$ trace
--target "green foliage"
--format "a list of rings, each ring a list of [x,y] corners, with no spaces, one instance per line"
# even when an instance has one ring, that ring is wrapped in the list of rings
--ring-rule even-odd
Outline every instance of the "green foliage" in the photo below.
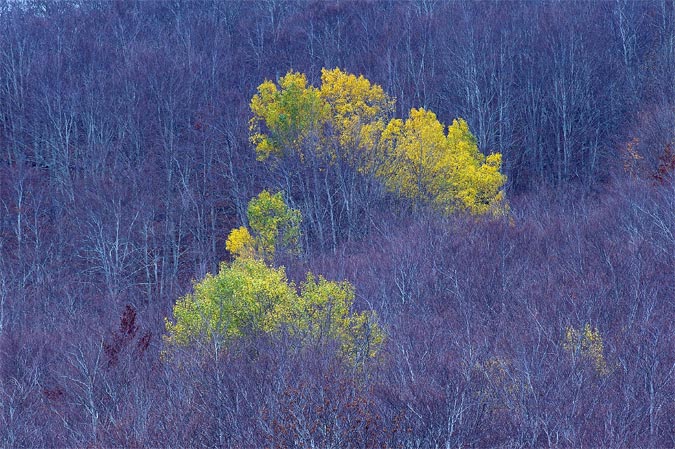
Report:
[[[297,254],[299,250],[299,244],[301,215],[299,211],[288,207],[281,193],[271,194],[264,189],[258,196],[250,201],[248,206],[247,215],[252,234],[251,242],[255,249],[254,253],[265,260],[271,261],[278,249]]]
[[[270,333],[284,331],[306,343],[322,345],[332,341],[339,342],[341,353],[354,363],[374,356],[383,339],[383,333],[374,321],[373,313],[355,313],[351,311],[354,299],[353,286],[347,282],[333,282],[309,273],[299,292],[294,283],[288,280],[283,267],[272,268],[259,259],[243,257],[229,264],[223,262],[217,275],[208,274],[203,280],[195,283],[193,292],[180,299],[174,306],[174,322],[167,320],[166,327],[168,334],[166,341],[171,345],[186,346],[194,343],[213,344],[217,348],[225,346],[234,339],[259,332]]]
[[[165,339],[169,346],[186,346],[196,343],[213,345],[217,350],[237,338],[261,332],[271,334],[284,331],[308,344],[325,344],[332,341],[338,342],[343,355],[355,363],[374,356],[383,339],[383,333],[374,321],[374,314],[367,312],[353,313],[354,289],[350,283],[328,281],[322,277],[309,273],[299,289],[287,278],[283,267],[275,268],[268,264],[280,244],[288,247],[297,243],[300,214],[286,205],[280,193],[274,194],[265,191],[249,202],[248,217],[253,235],[244,227],[233,229],[225,246],[236,258],[231,264],[221,263],[218,275],[207,274],[204,279],[194,284],[193,292],[178,300],[174,307],[174,321],[166,321],[167,335]]]
[[[299,244],[301,215],[299,211],[289,208],[280,192],[273,194],[264,189],[257,197],[252,199],[248,205],[247,216],[251,230],[243,226],[231,231],[226,242],[226,248],[234,257],[255,257],[267,261],[272,261],[276,253],[281,250],[291,254],[296,254],[299,250]]]
[[[341,348],[343,353],[348,355],[353,360],[359,360],[374,356],[377,349],[383,340],[383,334],[379,327],[373,324],[373,318],[372,313],[350,313],[354,299],[354,288],[349,282],[329,282],[321,276],[315,277],[312,273],[308,273],[306,281],[301,285],[301,300],[303,312],[296,324],[315,340],[322,340],[329,339],[341,342]]]
[[[237,259],[232,264],[222,263],[217,275],[207,274],[204,279],[194,284],[193,292],[178,300],[173,309],[175,322],[167,320],[166,327],[169,335],[167,341],[172,344],[187,345],[195,341],[214,342],[221,345],[248,332],[255,332],[265,329],[266,318],[278,304],[292,303],[296,297],[294,285],[287,280],[284,268],[271,268],[261,260],[246,257]]]
[[[356,313],[351,311],[354,299],[354,288],[350,283],[329,281],[321,276],[316,277],[311,273],[307,273],[306,281],[301,284],[299,295],[291,302],[279,303],[268,317],[266,323],[266,328],[271,331],[284,329],[306,341],[321,345],[333,341],[339,342],[342,354],[348,357],[353,363],[375,355],[377,349],[383,340],[383,332],[373,321],[374,315],[368,312]]]
[[[279,80],[279,86],[270,81],[266,81],[258,87],[258,92],[252,99],[250,105],[254,115],[250,122],[251,140],[255,147],[259,160],[264,160],[273,155],[282,156],[285,151],[297,151],[302,158],[302,149],[305,141],[317,132],[325,116],[325,106],[317,89],[307,85],[306,75],[291,72]]]

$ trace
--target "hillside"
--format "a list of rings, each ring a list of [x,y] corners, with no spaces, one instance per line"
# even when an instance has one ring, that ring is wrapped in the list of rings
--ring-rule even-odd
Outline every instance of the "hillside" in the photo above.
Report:
[[[557,1],[69,1],[0,2],[0,448],[38,447],[417,448],[455,447],[673,447],[675,438],[675,4],[672,0]]]

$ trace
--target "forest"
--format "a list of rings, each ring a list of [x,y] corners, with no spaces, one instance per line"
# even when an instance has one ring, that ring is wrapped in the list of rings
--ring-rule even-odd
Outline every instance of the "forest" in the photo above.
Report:
[[[675,0],[85,0],[0,0],[0,448],[532,448],[658,448],[675,446]]]

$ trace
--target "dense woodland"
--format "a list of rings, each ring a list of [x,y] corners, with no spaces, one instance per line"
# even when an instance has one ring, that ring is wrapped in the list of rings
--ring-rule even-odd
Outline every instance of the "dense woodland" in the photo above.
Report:
[[[541,1],[0,1],[0,447],[318,447],[452,448],[457,447],[674,447],[675,435],[675,0]],[[281,83],[288,74],[305,74],[308,85],[321,86],[324,69],[362,76],[393,100],[387,118],[406,119],[422,107],[445,125],[467,123],[479,157],[501,154],[500,211],[441,207],[390,186],[408,172],[381,172],[352,164],[342,128],[321,128],[325,139],[333,130],[335,156],[319,161],[317,133],[274,143],[280,151],[302,147],[302,156],[265,158],[256,152],[274,125],[255,108],[261,85]],[[218,292],[220,279],[235,291],[254,284],[248,304],[261,320],[241,319],[203,330],[207,314],[195,313],[191,301],[216,298],[214,315],[233,304],[233,294]],[[255,207],[263,200],[291,224],[283,228]],[[260,304],[271,297],[280,308],[263,317]],[[248,282],[259,275],[274,284]]]

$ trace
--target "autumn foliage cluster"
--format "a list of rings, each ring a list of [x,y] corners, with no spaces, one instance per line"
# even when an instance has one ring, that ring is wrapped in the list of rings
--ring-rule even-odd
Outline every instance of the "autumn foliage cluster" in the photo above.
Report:
[[[671,0],[531,2],[417,1],[48,1],[0,2],[0,447],[446,448],[463,447],[671,447],[675,445],[675,32],[675,7]]]

